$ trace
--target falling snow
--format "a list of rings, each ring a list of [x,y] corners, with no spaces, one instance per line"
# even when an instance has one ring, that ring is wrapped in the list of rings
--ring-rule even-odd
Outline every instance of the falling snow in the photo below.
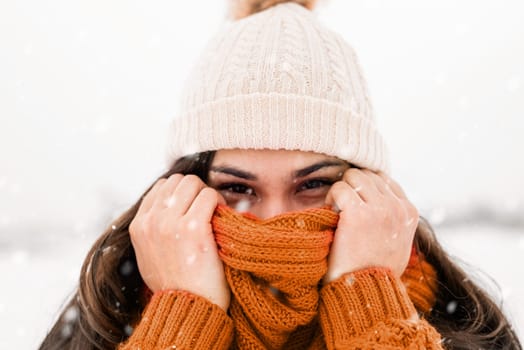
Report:
[[[419,322],[420,321],[419,314],[418,316],[417,312],[413,312],[407,320],[409,322],[415,324]]]
[[[124,276],[128,276],[133,272],[135,268],[135,264],[129,260],[125,260],[120,267],[120,273]]]
[[[249,211],[251,206],[250,202],[247,200],[240,200],[235,206],[234,208],[237,212],[242,213]]]
[[[76,306],[70,306],[65,312],[63,316],[64,323],[65,322],[73,322],[77,320],[78,316],[78,310]]]
[[[345,277],[345,283],[349,286],[353,286],[353,285],[355,282],[355,276],[354,278],[353,274],[350,274]]]
[[[173,196],[171,196],[167,199],[166,199],[164,203],[166,207],[169,207],[167,208],[173,207],[176,201],[176,198]]]
[[[446,305],[446,309],[447,313],[452,314],[456,311],[458,305],[457,301],[451,301]]]
[[[133,327],[131,325],[127,324],[124,328],[124,333],[128,336],[130,336],[131,335],[133,331]]]
[[[8,288],[2,290],[0,309],[0,327],[4,332],[0,340],[0,349],[34,349],[77,283],[81,264],[90,246],[108,224],[100,219],[111,215],[113,199],[127,201],[150,179],[153,163],[161,158],[159,136],[164,130],[163,118],[155,130],[155,116],[165,115],[166,95],[171,102],[173,85],[167,89],[153,79],[144,85],[146,90],[126,83],[117,91],[111,79],[127,81],[134,74],[135,81],[166,76],[165,64],[151,65],[153,71],[136,69],[129,76],[126,65],[113,69],[123,57],[134,59],[126,50],[105,52],[113,35],[103,35],[111,31],[111,24],[98,21],[90,27],[69,8],[53,22],[48,12],[25,10],[23,6],[3,13],[4,17],[14,14],[12,23],[24,26],[23,40],[13,40],[6,59],[20,63],[20,77],[7,74],[5,83],[14,87],[13,102],[1,105],[0,115],[24,115],[18,121],[44,120],[49,129],[57,133],[30,132],[21,141],[33,140],[31,153],[10,141],[15,127],[19,127],[15,118],[8,122],[1,137],[9,147],[4,147],[8,166],[0,174],[0,252],[0,271]],[[450,63],[433,54],[431,68],[425,71],[423,66],[409,67],[412,61],[397,57],[398,71],[404,74],[397,93],[388,93],[386,85],[374,84],[379,95],[389,100],[376,100],[378,121],[389,135],[384,135],[391,145],[394,175],[407,181],[407,193],[419,196],[413,203],[421,203],[428,198],[433,206],[445,201],[470,209],[474,203],[460,202],[466,196],[483,192],[498,226],[484,226],[479,216],[464,218],[454,210],[444,206],[428,212],[427,218],[437,227],[436,233],[453,254],[494,277],[499,284],[505,307],[517,322],[514,328],[524,337],[524,281],[515,277],[516,267],[524,265],[524,238],[522,222],[523,205],[513,192],[522,194],[520,183],[522,165],[517,156],[523,140],[517,136],[522,128],[522,100],[523,86],[521,42],[515,30],[522,27],[520,5],[501,4],[499,9],[509,6],[503,25],[481,26],[461,21],[470,17],[470,6],[451,1],[441,8],[455,7],[457,20],[452,19],[450,34],[440,30],[439,37],[446,38],[435,52],[461,51]],[[170,48],[162,32],[146,32],[142,43],[149,49],[167,50],[165,57],[170,57]],[[87,184],[91,181],[109,182],[124,198],[99,198],[98,188]],[[43,27],[45,33],[54,33],[63,50],[55,50],[38,40]],[[504,59],[495,65],[491,54],[472,61],[470,53],[476,53],[495,47]],[[65,91],[72,99],[64,99],[64,89],[49,84],[48,74],[58,72],[57,80],[73,88]],[[131,260],[119,266],[121,275],[129,275],[137,269]],[[68,74],[71,69],[54,69],[64,62],[65,53],[68,62],[77,62],[75,74]],[[387,66],[371,62],[365,62],[376,66],[375,77],[388,77]],[[86,192],[75,192],[71,198],[60,193],[60,188],[85,187]],[[48,164],[38,176],[27,170],[29,164],[37,165]],[[491,6],[478,5],[478,19],[493,12]],[[97,81],[96,85],[77,88],[75,81]],[[348,146],[340,150],[340,154],[349,158],[355,150]],[[78,163],[87,154],[101,164]],[[464,227],[449,226],[439,229],[461,217]],[[43,61],[51,63],[49,70],[27,69],[40,66]],[[62,336],[70,336],[73,328],[68,323],[62,330]],[[423,28],[417,35],[421,37],[438,33]],[[184,153],[195,153],[198,145],[189,144]],[[380,10],[381,6],[377,0],[364,7]],[[133,69],[143,63],[139,58],[127,65]],[[410,37],[403,44],[423,43]],[[452,301],[447,307],[455,310],[460,305]],[[126,325],[123,332],[132,334],[132,326]],[[78,114],[79,100],[94,102],[83,104]],[[433,161],[446,164],[440,167],[431,167]],[[168,18],[178,11],[164,11]],[[170,66],[184,71],[184,64]],[[427,40],[426,44],[435,47],[435,40]],[[107,208],[99,206],[106,200],[110,203]],[[84,173],[84,177],[72,176],[74,172]],[[484,159],[490,159],[490,167],[485,167]],[[237,211],[249,211],[248,204]],[[402,112],[392,116],[384,111]],[[124,151],[118,149],[118,144],[127,146]],[[70,30],[60,31],[65,23]],[[76,139],[68,138],[68,129]],[[410,109],[403,108],[409,99]],[[38,25],[22,25],[24,21]],[[464,41],[471,44],[464,50]],[[175,70],[167,75],[178,76]],[[408,133],[416,129],[424,132]],[[106,143],[112,137],[114,144]],[[83,93],[70,95],[77,90]]]
[[[191,220],[187,225],[188,230],[193,231],[195,231],[198,227],[199,224],[198,221],[194,220]]]
[[[195,262],[197,257],[196,258],[196,254],[192,254],[188,256],[187,255],[185,262],[187,265],[191,265]]]
[[[64,338],[69,338],[72,334],[72,326],[70,324],[66,324],[62,326],[61,332],[61,336]]]
[[[275,296],[280,296],[281,294],[281,292],[276,288],[272,286],[270,286],[269,289],[270,293]]]
[[[445,220],[446,216],[446,209],[444,208],[436,208],[432,210],[428,219],[429,220],[431,224],[436,225],[440,224]]]

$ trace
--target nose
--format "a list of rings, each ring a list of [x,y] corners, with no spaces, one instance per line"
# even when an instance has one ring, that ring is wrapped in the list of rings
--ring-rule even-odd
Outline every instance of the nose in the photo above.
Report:
[[[288,212],[293,210],[292,204],[287,200],[283,198],[277,197],[270,198],[264,198],[252,208],[252,213],[258,217],[262,219],[266,219],[281,214]]]

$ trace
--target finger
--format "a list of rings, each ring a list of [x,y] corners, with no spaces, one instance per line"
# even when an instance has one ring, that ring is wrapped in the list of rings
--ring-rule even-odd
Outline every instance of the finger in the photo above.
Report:
[[[354,189],[347,183],[343,181],[338,181],[332,185],[326,197],[325,201],[326,205],[331,206],[333,210],[337,212],[342,211],[346,209],[350,206],[356,206],[365,204],[362,199]]]
[[[151,207],[151,210],[161,210],[167,206],[168,204],[166,201],[177,186],[179,182],[183,179],[184,175],[176,173],[172,175],[164,182],[159,190],[155,194],[154,202]]]
[[[202,223],[210,223],[214,212],[216,207],[219,202],[219,198],[220,194],[214,189],[209,187],[204,187],[196,197],[187,211],[186,215],[192,219]]]
[[[384,181],[386,185],[398,198],[403,199],[407,199],[407,197],[405,193],[399,184],[383,172],[378,172],[377,175],[384,179]]]
[[[171,214],[178,217],[185,214],[190,207],[192,203],[199,193],[206,185],[200,178],[195,175],[186,175],[178,184],[176,188],[169,198],[167,205]]]
[[[225,205],[227,205],[227,203],[223,195],[219,192],[215,190],[217,194],[218,198],[218,204]]]
[[[403,202],[406,209],[407,215],[407,220],[405,224],[406,226],[410,226],[414,228],[418,227],[419,217],[419,212],[417,208],[407,199],[402,199]]]
[[[157,195],[160,189],[167,180],[168,179],[162,178],[158,180],[155,183],[152,187],[147,193],[142,200],[138,210],[136,216],[142,215],[146,213],[150,210],[153,205]]]
[[[368,177],[363,171],[355,168],[350,168],[344,173],[343,180],[349,184],[360,197],[364,202],[368,202],[374,198],[380,193],[373,180]]]
[[[376,173],[375,172],[368,169],[364,169],[363,171],[373,182],[378,191],[384,195],[394,195],[394,193],[390,190],[388,185],[384,182],[386,181]]]

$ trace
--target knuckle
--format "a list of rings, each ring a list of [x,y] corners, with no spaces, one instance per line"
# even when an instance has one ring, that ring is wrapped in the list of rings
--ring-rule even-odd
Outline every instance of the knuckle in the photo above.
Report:
[[[382,171],[377,171],[376,174],[380,177],[387,183],[391,183],[392,181],[392,180],[387,174]]]
[[[181,181],[183,178],[185,176],[179,173],[176,173],[171,175],[162,183],[166,186],[172,187],[176,187]]]
[[[338,181],[333,184],[330,190],[330,194],[329,195],[337,204],[340,208],[345,206],[350,197],[350,194],[348,193],[350,189],[349,185],[347,183],[340,181]]]
[[[414,216],[418,217],[419,216],[419,212],[416,206],[408,200],[406,199],[402,199],[403,204],[406,209],[407,214],[410,216]]]
[[[374,215],[379,218],[384,222],[391,222],[393,217],[391,209],[389,206],[383,206],[382,205],[374,207]]]
[[[168,179],[177,180],[183,179],[184,175],[179,173],[175,173],[171,175],[170,175]]]
[[[407,219],[407,216],[409,216],[408,212],[409,212],[405,206],[401,201],[397,201],[397,205],[395,205],[395,211],[396,217],[403,220]]]
[[[387,211],[390,218],[401,221],[402,220],[403,220],[406,214],[406,210],[403,208],[403,204],[398,200],[394,198],[387,200]]]
[[[206,199],[213,200],[218,199],[218,192],[212,188],[210,187],[204,187],[200,192],[200,194],[199,195],[206,198]]]
[[[187,184],[193,186],[199,185],[202,183],[201,179],[197,176],[193,174],[187,174],[189,175],[185,175],[183,180],[185,184]]]
[[[189,233],[191,232],[200,231],[202,228],[203,224],[199,221],[193,218],[189,217],[185,217],[180,220],[177,224],[177,232]],[[191,237],[195,237],[191,235],[186,236]]]
[[[150,188],[147,192],[141,199],[140,207],[141,206],[142,206],[144,202],[145,199],[154,196],[154,193],[160,189],[167,180],[164,178],[160,178],[162,179],[158,179]]]
[[[346,170],[343,177],[344,180],[347,181],[352,178],[356,177],[362,174],[362,170],[361,170],[357,168],[350,168]]]
[[[333,183],[331,187],[331,191],[333,192],[338,193],[347,189],[347,185],[342,181],[338,181],[334,183]]]
[[[141,226],[139,226],[137,217],[135,217],[131,222],[129,225],[128,230],[130,235],[132,236],[136,236],[138,233],[138,228]]]
[[[409,207],[408,207],[412,216],[418,218],[419,216],[419,211],[415,206],[411,204]]]
[[[166,178],[160,178],[162,179],[158,179],[155,183],[152,189],[154,188],[158,188],[162,186],[167,180]]]
[[[177,230],[182,231],[186,231],[190,221],[188,217],[186,216],[185,216],[178,219],[174,226],[175,226]]]
[[[155,230],[151,232],[153,232],[161,236],[165,236],[171,233],[176,226],[174,225],[172,221],[165,219],[164,220],[158,221],[154,224]]]
[[[157,231],[158,225],[158,223],[153,214],[149,213],[146,213],[143,218],[141,222],[141,228],[144,234],[149,234],[153,233]]]
[[[369,169],[365,168],[361,170],[362,173],[368,175],[375,175],[377,174],[373,171]]]

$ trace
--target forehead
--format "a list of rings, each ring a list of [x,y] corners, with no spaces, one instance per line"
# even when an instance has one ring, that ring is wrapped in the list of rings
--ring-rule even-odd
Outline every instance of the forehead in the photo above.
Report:
[[[317,162],[329,160],[341,162],[338,158],[318,153],[312,152],[284,150],[254,150],[233,149],[229,150],[218,150],[215,155],[212,164],[213,166],[226,164],[240,166],[252,169],[261,167],[266,169],[268,165],[272,168],[281,167],[288,169],[294,169],[309,165]]]

